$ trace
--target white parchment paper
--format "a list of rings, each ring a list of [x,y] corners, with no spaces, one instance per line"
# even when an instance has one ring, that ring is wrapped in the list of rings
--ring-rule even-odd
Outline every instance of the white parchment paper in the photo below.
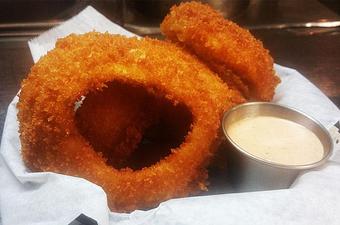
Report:
[[[271,224],[304,224],[309,225],[340,224],[340,146],[335,144],[334,154],[324,167],[302,174],[296,181],[290,189],[246,193],[228,194],[210,196],[175,199],[161,203],[159,207],[148,211],[135,211],[129,214],[109,212],[105,192],[98,186],[81,178],[73,177],[52,173],[31,173],[27,171],[21,159],[16,106],[19,97],[15,97],[8,108],[0,149],[0,224],[5,225],[35,225],[39,224],[50,225],[68,224],[81,213],[97,220],[98,224],[106,225],[111,224],[231,224]],[[274,102],[292,106],[307,113],[321,122],[332,134],[334,139],[339,138],[336,127],[332,127],[340,118],[340,111],[325,95],[305,78],[295,70],[276,65],[275,68],[282,81],[276,91]],[[29,45],[35,62],[43,55],[53,48],[57,38],[64,37],[71,33],[83,33],[94,30],[132,36],[134,35],[113,23],[91,7],[87,7],[81,13],[57,27],[30,41]]]

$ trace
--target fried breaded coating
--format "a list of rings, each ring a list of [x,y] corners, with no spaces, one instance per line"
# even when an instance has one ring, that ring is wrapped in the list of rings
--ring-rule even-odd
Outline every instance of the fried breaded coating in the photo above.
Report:
[[[217,73],[232,86],[237,87],[247,98],[267,101],[271,100],[274,94],[275,88],[279,82],[279,78],[275,74],[273,68],[273,60],[268,51],[263,46],[261,42],[253,37],[249,31],[228,20],[224,19],[222,15],[207,5],[196,2],[188,2],[172,7],[170,12],[165,18],[161,25],[161,31],[170,40],[181,44],[199,56],[200,59],[209,65],[209,67]]]
[[[144,131],[153,123],[157,108],[151,106],[151,98],[143,88],[133,88],[127,85],[117,83],[113,83],[102,90],[89,93],[76,113],[76,123],[80,133],[86,138],[96,151],[101,153],[107,159],[107,163],[117,168],[121,168],[125,167],[128,159],[135,150],[142,139]],[[149,108],[149,110],[144,109]]]
[[[82,35],[71,35],[57,41],[56,48],[40,59],[32,68],[29,75],[23,82],[18,104],[18,112],[19,128],[23,159],[27,167],[34,171],[51,171],[84,178],[102,187],[107,194],[110,209],[114,211],[128,211],[156,206],[160,202],[175,197],[187,196],[205,188],[205,181],[207,177],[206,167],[218,144],[219,138],[221,113],[243,100],[196,58],[173,44],[147,38],[141,39],[92,32]],[[117,83],[144,89],[150,94],[170,101],[173,105],[184,104],[192,115],[191,129],[186,135],[183,143],[178,147],[171,149],[171,154],[153,165],[139,170],[125,169],[119,170],[107,165],[104,159],[97,153],[89,142],[79,131],[76,124],[74,105],[83,97],[110,84]]]

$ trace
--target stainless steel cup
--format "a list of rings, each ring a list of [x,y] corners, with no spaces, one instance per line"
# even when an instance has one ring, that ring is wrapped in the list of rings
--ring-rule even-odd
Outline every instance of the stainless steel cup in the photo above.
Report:
[[[333,142],[328,132],[318,121],[299,111],[282,105],[272,103],[260,102],[250,102],[235,107],[225,113],[222,122],[222,128],[226,139],[224,149],[227,153],[227,166],[230,180],[234,189],[239,192],[289,188],[292,183],[301,171],[317,167],[323,164],[328,159],[332,152],[333,148]],[[314,163],[302,165],[288,165],[271,162],[253,155],[249,153],[236,144],[228,134],[228,130],[231,124],[244,118],[255,117],[257,116],[270,116],[290,120],[304,126],[313,132],[320,140],[323,146],[324,152],[323,157],[321,160]]]

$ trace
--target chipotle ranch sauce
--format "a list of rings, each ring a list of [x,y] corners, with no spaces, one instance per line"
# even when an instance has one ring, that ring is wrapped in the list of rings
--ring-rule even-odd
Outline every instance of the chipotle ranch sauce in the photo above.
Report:
[[[314,133],[303,126],[288,120],[274,117],[264,116],[257,116],[259,117],[246,118],[231,124],[228,129],[228,135],[236,144],[249,153],[257,157],[276,163],[288,165],[302,165],[316,162],[322,159],[324,151],[321,143],[318,137]]]

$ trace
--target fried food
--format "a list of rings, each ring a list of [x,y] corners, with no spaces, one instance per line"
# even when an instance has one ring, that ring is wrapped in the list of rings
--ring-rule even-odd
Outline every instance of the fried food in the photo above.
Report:
[[[272,99],[274,94],[275,88],[279,82],[279,78],[275,74],[273,68],[273,60],[260,41],[255,39],[248,30],[242,28],[234,23],[223,18],[223,16],[207,5],[196,2],[187,2],[171,8],[170,12],[165,18],[161,25],[161,30],[166,37],[174,42],[179,43],[194,53],[212,69],[218,74],[231,86],[235,87],[247,98],[252,99],[268,101]]]
[[[121,36],[91,32],[83,35],[71,35],[57,41],[56,48],[43,57],[32,68],[29,75],[23,82],[18,104],[18,117],[23,159],[27,167],[34,171],[51,171],[84,178],[102,187],[107,194],[110,210],[124,212],[156,206],[160,202],[175,197],[182,197],[206,188],[205,182],[207,177],[206,167],[218,144],[220,121],[222,112],[243,101],[241,97],[231,90],[214,74],[196,58],[173,44],[150,39],[125,38]],[[108,165],[102,155],[97,153],[87,139],[82,135],[77,127],[75,105],[82,97],[116,83],[126,85],[133,88],[142,88],[155,97],[168,101],[174,106],[182,104],[190,111],[193,123],[180,146],[172,148],[170,154],[155,164],[138,170],[126,168],[120,170]]]
[[[123,84],[113,83],[102,90],[89,93],[76,112],[76,124],[79,131],[89,142],[96,151],[101,153],[108,163],[116,168],[121,168],[125,167],[130,156],[134,152],[141,141],[145,130],[155,122],[157,114],[156,111],[158,107],[151,107],[151,97],[143,88],[133,88]],[[149,110],[144,110],[149,107]]]

